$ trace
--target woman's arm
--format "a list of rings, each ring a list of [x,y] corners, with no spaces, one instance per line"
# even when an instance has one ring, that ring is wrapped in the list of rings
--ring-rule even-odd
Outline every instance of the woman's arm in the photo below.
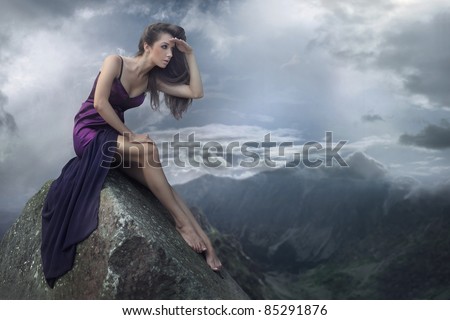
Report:
[[[203,97],[203,87],[199,69],[194,55],[193,50],[186,42],[180,39],[174,38],[170,40],[176,43],[175,44],[180,51],[185,54],[190,74],[190,81],[189,85],[178,85],[168,84],[161,81],[157,81],[157,86],[159,90],[170,95],[183,98],[187,98],[198,99]]]
[[[127,137],[134,134],[123,122],[116,113],[109,102],[109,98],[112,85],[114,78],[118,77],[119,73],[120,73],[121,63],[120,57],[116,56],[108,56],[104,61],[97,83],[94,98],[94,107],[97,111],[107,123],[121,134]]]

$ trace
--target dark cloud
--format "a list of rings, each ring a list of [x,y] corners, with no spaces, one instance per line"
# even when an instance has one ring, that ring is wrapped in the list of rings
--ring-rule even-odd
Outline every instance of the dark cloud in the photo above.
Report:
[[[380,121],[384,121],[384,120],[380,115],[376,114],[366,114],[368,115],[364,115],[361,117],[362,121],[367,122],[373,122]]]
[[[2,108],[6,105],[7,101],[7,97],[0,91],[0,108]]]
[[[450,41],[448,41],[448,30],[450,30],[450,10],[436,14],[431,20],[424,22],[419,22],[416,20],[398,24],[396,29],[389,32],[385,37],[384,43],[380,46],[383,48],[377,59],[376,63],[379,67],[391,69],[401,75],[404,80],[405,87],[410,93],[424,95],[437,105],[448,107],[450,106],[450,76]]]
[[[48,1],[18,0],[5,3],[0,11],[0,65],[0,86],[7,79],[7,86],[0,87],[10,100],[4,110],[11,112],[20,126],[21,141],[28,142],[19,149],[15,143],[0,143],[0,150],[7,159],[0,165],[0,180],[6,181],[0,191],[0,212],[7,203],[14,211],[12,196],[23,194],[14,203],[22,203],[31,192],[22,193],[29,186],[35,190],[41,186],[43,179],[57,175],[72,151],[71,134],[72,119],[82,100],[88,93],[104,55],[119,52],[129,56],[135,52],[140,34],[147,24],[160,20],[173,22],[185,26],[189,43],[194,47],[205,87],[205,98],[195,102],[180,122],[164,113],[151,112],[148,99],[141,108],[126,112],[126,121],[130,128],[140,128],[152,134],[159,130],[199,127],[227,140],[237,130],[234,126],[259,125],[264,126],[256,136],[260,142],[265,132],[286,128],[301,130],[302,139],[316,139],[323,136],[325,130],[334,130],[347,140],[358,142],[361,138],[364,145],[380,132],[377,125],[352,126],[354,117],[343,117],[341,106],[350,114],[361,116],[361,105],[366,115],[356,120],[382,124],[386,134],[396,137],[407,131],[398,121],[410,123],[403,114],[388,122],[380,123],[390,112],[391,100],[366,80],[372,73],[356,74],[334,63],[329,54],[323,56],[323,51],[305,51],[306,44],[317,36],[316,29],[322,34],[321,43],[351,61],[368,60],[373,62],[377,55],[378,36],[383,27],[373,22],[394,7],[390,0],[373,1],[365,0],[323,1],[324,11],[317,2],[310,6],[306,1],[296,8],[287,8],[275,1],[174,1],[152,0]],[[351,168],[342,168],[341,174],[360,177],[383,175],[378,165],[362,157],[354,156],[350,162]],[[171,172],[173,180],[185,181],[203,172],[194,167],[179,174],[180,170]],[[214,170],[217,175],[241,176],[244,170]],[[379,68],[390,69],[400,72],[388,63],[387,56],[379,56]],[[252,130],[247,130],[238,136],[246,141],[255,136]],[[356,82],[354,100],[348,104],[348,88],[352,88]],[[40,132],[39,148],[34,146],[35,132]],[[212,123],[220,123],[230,125],[219,130]],[[407,25],[399,23],[399,30],[405,30]],[[4,123],[13,123],[5,114]],[[36,159],[31,167],[28,162],[30,158]],[[42,146],[47,147],[44,160]],[[341,75],[347,81],[339,82]],[[44,127],[49,123],[56,123],[50,127]],[[418,152],[413,148],[409,148],[410,152]],[[383,156],[389,152],[383,149]]]
[[[0,238],[1,240],[3,236],[10,227],[14,222],[16,220],[20,213],[18,212],[0,212]]]
[[[17,127],[15,119],[12,115],[4,110],[4,106],[5,106],[7,102],[7,98],[0,90],[0,135],[5,134],[17,133]]]
[[[0,108],[0,132],[4,130],[10,133],[17,132],[17,126],[14,118],[11,114],[6,112]]]
[[[5,30],[1,30],[4,28],[0,28],[0,66],[7,62],[11,59],[5,51],[5,48],[8,48],[10,45],[10,35],[5,32]],[[4,84],[3,83],[6,79],[6,77],[3,72],[0,72],[0,84]],[[2,102],[3,96],[1,92],[0,93],[0,105],[3,105],[3,100]]]
[[[2,47],[6,47],[10,45],[10,35],[6,33],[2,30],[1,32],[0,30],[0,42]],[[4,58],[1,54],[0,57],[0,64]]]
[[[440,126],[434,124],[430,124],[424,128],[421,132],[415,135],[406,134],[402,134],[399,139],[399,142],[406,145],[414,145],[427,148],[434,149],[439,149],[450,148],[450,123],[446,120],[443,119]]]
[[[67,17],[73,14],[77,9],[85,7],[89,5],[89,7],[98,7],[109,1],[105,0],[97,0],[93,1],[85,0],[79,0],[75,1],[71,0],[43,0],[39,1],[21,0],[17,0],[15,1],[7,1],[6,3],[2,3],[2,9],[0,15],[3,21],[13,20],[16,21],[25,21],[27,25],[35,21],[40,20],[38,21],[46,20],[50,22],[61,17]]]
[[[380,1],[372,2],[363,0],[351,1],[330,1],[322,0],[321,5],[329,11],[324,20],[324,24],[317,29],[316,37],[308,47],[313,48],[317,46],[324,47],[336,57],[354,65],[363,70],[371,69],[390,70],[401,79],[406,93],[425,96],[429,100],[418,99],[416,103],[442,107],[450,107],[449,77],[450,69],[450,41],[448,41],[448,30],[450,30],[450,7],[445,7],[422,13],[410,12],[391,1]],[[379,28],[373,28],[386,12],[393,12],[393,16],[379,23]],[[403,14],[394,13],[403,10]]]

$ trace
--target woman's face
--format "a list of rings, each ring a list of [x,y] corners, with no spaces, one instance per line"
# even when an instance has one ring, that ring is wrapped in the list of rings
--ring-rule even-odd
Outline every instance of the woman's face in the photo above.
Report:
[[[169,41],[174,37],[167,33],[162,33],[159,40],[155,42],[151,48],[150,57],[153,63],[157,66],[161,68],[165,68],[171,60],[173,54],[172,53],[174,45],[175,45],[173,41]]]

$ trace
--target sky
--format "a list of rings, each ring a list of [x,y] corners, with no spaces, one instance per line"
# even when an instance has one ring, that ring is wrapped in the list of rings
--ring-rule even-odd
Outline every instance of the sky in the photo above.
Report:
[[[249,142],[254,156],[270,156],[276,167],[285,166],[310,142],[315,143],[308,153],[313,160],[324,159],[333,147],[343,159],[369,159],[393,177],[406,177],[427,187],[450,182],[450,43],[447,32],[450,28],[450,0],[395,0],[387,1],[351,0],[330,1],[321,0],[165,1],[121,0],[87,1],[65,0],[61,1],[1,0],[0,26],[0,136],[0,212],[20,212],[28,199],[48,180],[56,178],[64,165],[75,155],[72,142],[73,118],[88,95],[104,58],[109,54],[134,55],[143,28],[152,22],[163,21],[181,25],[186,31],[188,42],[194,49],[204,84],[204,98],[195,101],[181,120],[173,119],[164,105],[160,111],[151,110],[148,97],[143,105],[126,113],[126,124],[136,132],[147,133],[160,145],[162,156],[167,162],[164,169],[171,184],[183,183],[207,173],[241,179],[273,167],[262,161],[248,167],[237,164],[250,158],[239,152],[239,147]],[[198,160],[199,166],[189,164],[185,154],[183,168],[175,163],[174,158],[178,153],[169,148],[165,151],[162,143],[174,141],[176,133],[185,142],[192,133],[200,146],[221,145],[225,151],[221,154],[219,149],[207,149],[218,166],[204,166],[205,152],[198,147],[191,156]],[[269,134],[275,147],[265,148],[263,143]],[[231,164],[223,154],[232,154],[236,159]],[[326,143],[327,131],[332,134],[332,142]],[[331,166],[340,165],[335,157]],[[288,145],[280,152],[280,144]]]

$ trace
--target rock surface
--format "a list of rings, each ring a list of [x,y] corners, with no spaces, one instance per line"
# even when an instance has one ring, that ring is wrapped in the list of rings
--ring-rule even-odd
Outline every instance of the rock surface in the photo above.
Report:
[[[41,236],[41,209],[51,181],[47,182],[36,195],[29,200],[19,218],[6,234],[0,243],[0,299],[245,299],[249,298],[225,270],[220,271],[223,278],[209,268],[202,255],[196,254],[184,241],[174,227],[168,213],[150,191],[113,169],[107,177],[101,196],[99,215],[99,226],[88,239],[78,245],[74,268],[56,282],[54,289],[50,289],[45,282],[42,271],[40,250]]]

